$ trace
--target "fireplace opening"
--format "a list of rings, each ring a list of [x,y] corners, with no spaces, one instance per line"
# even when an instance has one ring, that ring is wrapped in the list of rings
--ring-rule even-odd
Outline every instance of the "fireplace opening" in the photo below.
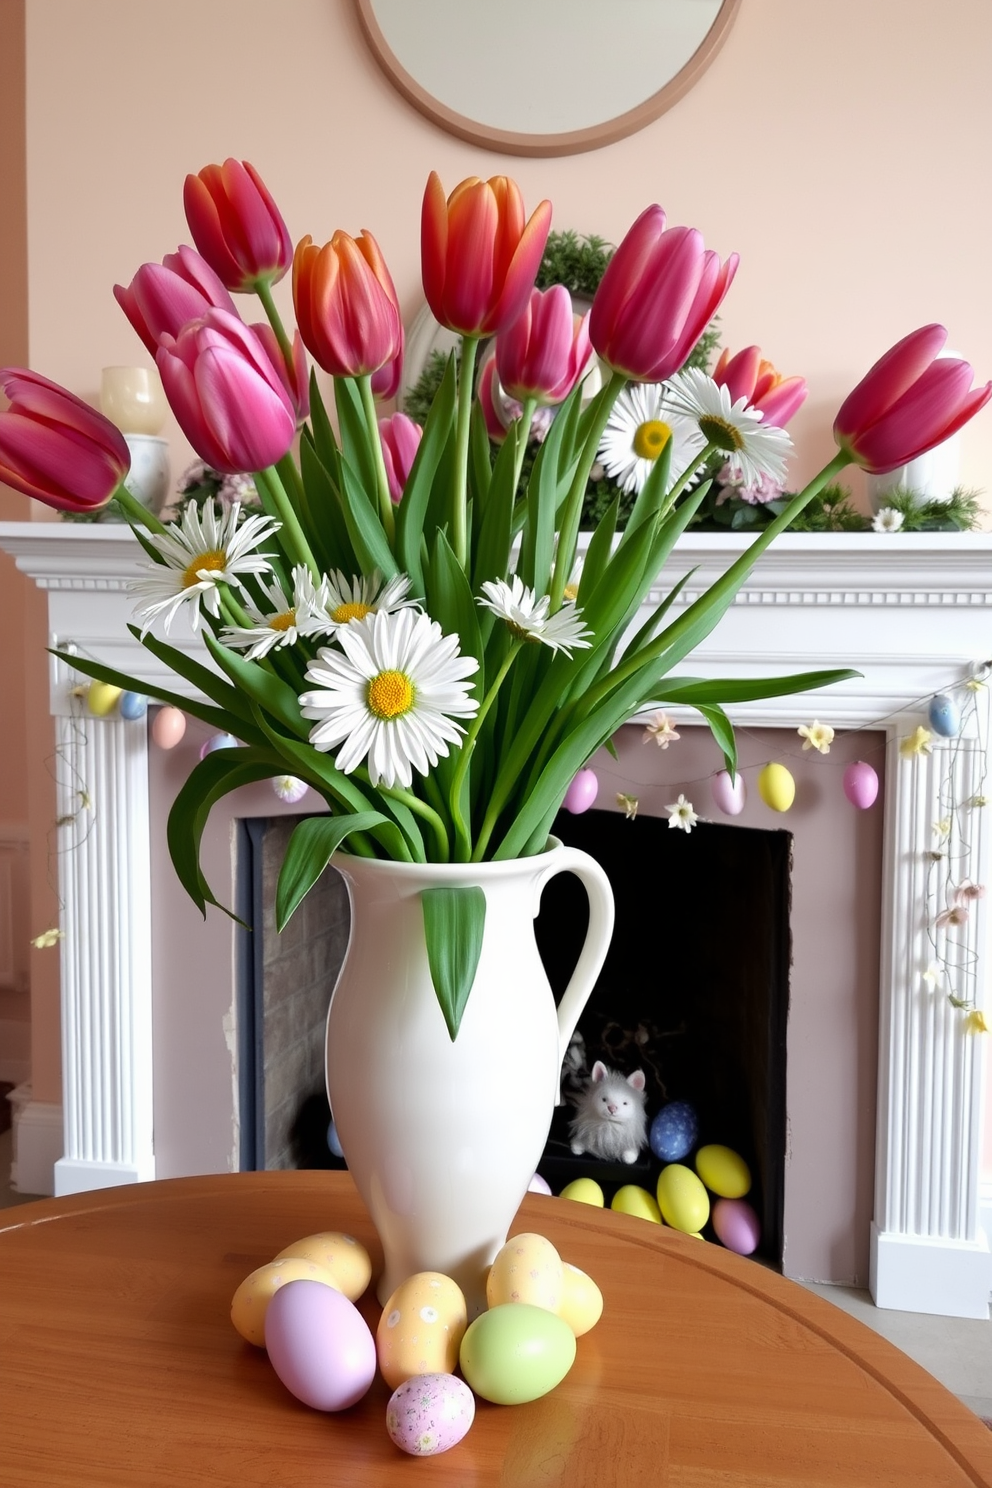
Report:
[[[668,818],[592,810],[576,817],[562,811],[553,829],[556,837],[593,855],[608,874],[616,899],[616,927],[606,961],[579,1024],[587,1071],[597,1058],[626,1075],[641,1067],[646,1075],[647,1124],[668,1101],[687,1101],[698,1113],[698,1145],[718,1143],[737,1151],[750,1166],[754,1186],[747,1198],[761,1220],[760,1256],[782,1263],[786,1131],[786,1039],[791,951],[789,919],[792,834],[702,822],[689,833],[669,829]],[[592,1177],[602,1185],[607,1204],[620,1185],[634,1183],[653,1192],[663,1164],[647,1147],[634,1165],[571,1153],[568,1127],[576,1109],[567,1099],[556,1111],[540,1172],[555,1193],[575,1178]],[[536,926],[537,942],[557,999],[561,995],[574,966],[588,919],[586,894],[574,876],[562,873],[546,885]]]

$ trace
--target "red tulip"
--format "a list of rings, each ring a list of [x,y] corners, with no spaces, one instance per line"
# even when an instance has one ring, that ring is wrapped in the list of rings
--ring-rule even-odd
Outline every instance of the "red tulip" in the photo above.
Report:
[[[496,343],[496,365],[501,386],[509,397],[520,402],[533,398],[542,406],[553,406],[562,403],[585,371],[591,354],[587,316],[574,316],[569,290],[558,284],[545,292],[534,289],[521,315],[498,335]]]
[[[423,428],[402,412],[397,412],[390,417],[377,420],[391,499],[394,505],[400,501],[423,435]]]
[[[949,438],[992,399],[992,382],[972,390],[973,370],[969,363],[952,357],[937,357],[947,338],[944,327],[932,323],[903,338],[876,363],[846,399],[834,420],[834,435],[838,445],[869,473],[883,474],[908,463]]]
[[[551,219],[551,202],[543,201],[525,223],[523,201],[518,185],[506,176],[492,177],[488,182],[472,176],[460,183],[446,200],[438,174],[431,172],[423,201],[421,235],[423,284],[428,303],[438,323],[462,335],[487,336],[500,331],[513,322],[524,309],[542,259]]]
[[[762,413],[764,424],[783,428],[803,404],[808,392],[805,379],[799,376],[784,378],[778,373],[772,363],[762,358],[759,347],[751,346],[731,357],[728,350],[724,350],[713,373],[715,383],[727,386],[733,404],[743,397],[749,405]]]
[[[275,370],[283,383],[294,408],[298,428],[309,416],[310,395],[309,388],[309,372],[302,339],[298,330],[294,332],[292,347],[293,360],[292,366],[288,366],[274,331],[267,322],[253,323],[251,328],[262,343]]]
[[[704,249],[702,237],[695,229],[677,227],[665,230],[666,214],[655,204],[641,213],[610,260],[593,301],[590,319],[590,335],[593,347],[607,365],[636,381],[662,382],[679,370],[703,333],[723,299],[737,270],[738,256],[733,253],[722,266],[716,252]]]
[[[259,283],[275,283],[283,277],[293,261],[292,242],[282,216],[256,170],[248,163],[228,158],[222,166],[208,165],[197,174],[187,175],[184,188],[184,206],[188,224],[198,250],[229,290],[240,292],[252,291]]]
[[[115,285],[113,293],[152,356],[156,355],[160,335],[178,336],[184,325],[203,316],[210,309],[214,308],[237,314],[233,300],[224,285],[209,264],[192,249],[183,244],[175,254],[166,255],[161,264],[151,263],[142,265],[135,274],[129,287]]]
[[[211,467],[228,474],[261,470],[277,462],[290,449],[297,425],[291,397],[258,336],[237,317],[214,309],[201,320],[187,325],[177,338],[163,335],[156,358],[168,400],[184,433],[199,456]]]
[[[11,405],[0,414],[0,480],[27,495],[63,511],[90,512],[107,504],[129,469],[130,457],[124,437],[107,418],[55,383],[23,368],[0,369],[0,386]]]
[[[324,247],[316,247],[308,234],[297,246],[293,268],[293,291],[297,320],[304,343],[321,367],[331,375],[356,377],[374,373],[401,355],[403,344],[402,318],[394,285],[376,242],[370,233],[363,231],[357,240],[338,230]]]

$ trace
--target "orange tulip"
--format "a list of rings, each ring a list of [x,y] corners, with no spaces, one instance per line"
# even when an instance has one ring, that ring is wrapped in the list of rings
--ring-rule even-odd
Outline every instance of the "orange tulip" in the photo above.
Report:
[[[403,333],[399,304],[393,282],[374,237],[364,230],[357,240],[338,230],[322,248],[315,245],[308,234],[297,246],[293,264],[293,293],[297,322],[304,344],[320,366],[332,376],[358,377],[371,374],[402,355]]]

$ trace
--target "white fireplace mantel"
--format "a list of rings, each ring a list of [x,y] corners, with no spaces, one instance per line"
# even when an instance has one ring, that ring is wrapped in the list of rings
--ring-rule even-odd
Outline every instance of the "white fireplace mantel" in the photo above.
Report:
[[[861,676],[805,698],[804,709],[842,728],[877,727],[887,735],[875,1206],[871,1243],[871,1290],[879,1306],[987,1318],[992,1262],[980,1214],[980,1155],[983,1106],[981,1040],[965,1034],[962,1016],[921,980],[931,953],[920,905],[925,867],[933,886],[932,838],[940,785],[952,752],[957,799],[983,794],[987,764],[987,693],[981,693],[976,725],[961,740],[935,740],[932,753],[901,761],[898,743],[924,719],[928,697],[962,683],[992,658],[992,534],[786,534],[764,555],[722,622],[680,670],[703,676],[769,675],[850,666]],[[80,676],[53,658],[49,684],[59,757],[60,891],[63,903],[62,981],[64,1154],[55,1166],[55,1190],[60,1193],[153,1177],[151,904],[146,730],[89,714],[72,692]],[[48,595],[50,640],[189,697],[188,685],[170,676],[126,631],[133,605],[127,589],[143,558],[126,527],[22,522],[0,525],[0,544]],[[683,539],[652,599],[692,569],[673,614],[693,599],[748,545],[740,536],[705,534]],[[733,707],[732,717],[744,726],[795,726],[796,701],[787,697]],[[981,902],[965,929],[978,998],[987,998],[987,915]],[[971,877],[988,882],[991,836],[982,809],[973,813]],[[87,782],[102,804],[99,830],[79,829],[77,792],[84,750]],[[195,637],[172,635],[173,643],[199,648]]]

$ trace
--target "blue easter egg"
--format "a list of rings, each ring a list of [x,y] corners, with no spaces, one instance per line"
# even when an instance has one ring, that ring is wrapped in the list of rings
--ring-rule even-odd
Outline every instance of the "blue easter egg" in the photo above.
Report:
[[[217,750],[238,747],[238,740],[229,733],[219,733],[213,735],[205,741],[200,750],[200,756],[201,762],[208,754]]]
[[[946,694],[938,694],[931,699],[928,710],[928,717],[930,725],[935,732],[943,737],[954,737],[959,734],[961,725],[959,711],[954,701]]]
[[[328,1127],[327,1134],[327,1145],[332,1155],[343,1160],[344,1154],[337,1133],[335,1124],[332,1119]]]
[[[134,721],[145,717],[147,713],[148,699],[143,695],[130,691],[125,691],[119,699],[118,710],[121,717],[129,721]]]
[[[672,1101],[662,1108],[654,1118],[650,1128],[649,1141],[653,1154],[664,1162],[678,1162],[692,1151],[698,1139],[698,1119],[695,1109],[688,1102]]]

